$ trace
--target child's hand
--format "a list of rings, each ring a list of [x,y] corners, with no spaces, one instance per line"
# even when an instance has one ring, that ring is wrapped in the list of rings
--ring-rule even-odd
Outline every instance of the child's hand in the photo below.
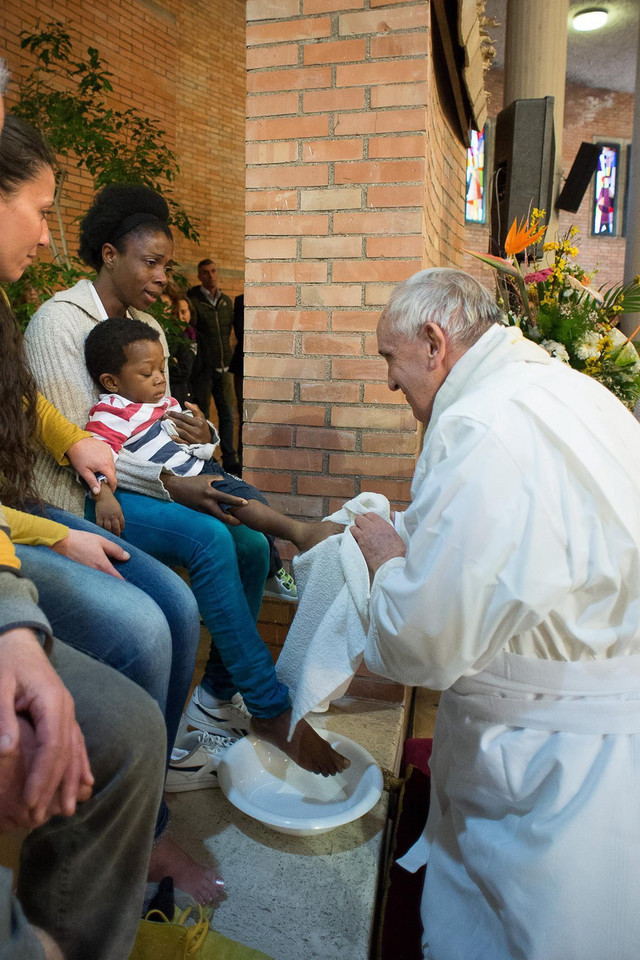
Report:
[[[109,489],[103,485],[101,493],[95,497],[96,523],[105,530],[119,537],[124,529],[125,523],[124,516],[120,505]]]

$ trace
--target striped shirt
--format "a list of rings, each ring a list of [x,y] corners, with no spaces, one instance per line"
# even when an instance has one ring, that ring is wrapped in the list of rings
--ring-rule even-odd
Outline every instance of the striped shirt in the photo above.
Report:
[[[161,419],[167,411],[181,412],[180,404],[173,397],[165,397],[157,403],[134,403],[117,394],[102,394],[96,404],[91,408],[88,421],[85,429],[109,444],[116,456],[122,448],[148,462],[163,464],[168,470],[179,476],[195,476],[202,472],[204,464],[203,458],[191,454],[192,447],[176,443],[170,436],[167,427],[170,422]],[[206,459],[210,459],[213,448],[209,444],[210,452]]]

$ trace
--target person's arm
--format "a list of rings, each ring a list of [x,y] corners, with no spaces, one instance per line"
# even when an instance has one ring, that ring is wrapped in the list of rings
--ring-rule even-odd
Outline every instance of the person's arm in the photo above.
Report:
[[[99,489],[99,484],[96,480],[96,474],[105,476],[110,486],[115,490],[116,478],[112,457],[104,444],[95,440],[90,433],[73,424],[39,392],[37,402],[37,412],[40,430],[39,440],[62,467],[70,463],[91,490]]]
[[[20,576],[4,515],[0,507],[0,557],[4,562],[0,569],[0,765],[23,763],[23,786],[13,777],[2,777],[5,787],[13,785],[13,795],[5,791],[4,804],[15,803],[17,790],[22,825],[32,828],[41,824],[54,813],[72,815],[78,800],[89,798],[92,781],[83,737],[75,719],[73,700],[48,660],[47,653],[52,644],[50,624],[37,605],[37,594],[32,583]],[[27,757],[21,745],[20,715],[28,719],[34,733]],[[15,805],[12,819],[16,820]]]
[[[379,566],[372,582],[370,605],[370,625],[364,660],[372,671],[407,684],[445,690],[466,672],[478,672],[516,635],[535,628],[567,585],[563,570],[556,569],[551,579],[539,558],[564,555],[557,539],[561,536],[534,506],[534,477],[526,477],[499,440],[479,424],[457,422],[441,440],[442,454],[428,472],[404,518],[409,536],[406,557],[394,556]]]
[[[70,530],[67,526],[40,516],[5,507],[4,512],[9,529],[10,540],[15,544],[52,546],[68,536]]]

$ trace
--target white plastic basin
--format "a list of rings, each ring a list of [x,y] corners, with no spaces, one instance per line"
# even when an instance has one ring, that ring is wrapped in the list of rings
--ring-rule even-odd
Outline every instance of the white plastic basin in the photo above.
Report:
[[[305,771],[292,761],[279,749],[251,734],[239,740],[229,748],[218,768],[218,779],[225,796],[241,811],[279,832],[301,836],[319,835],[357,819],[370,810],[380,797],[383,786],[382,773],[372,756],[359,744],[342,735],[318,729],[319,735],[330,742],[333,747],[351,760],[351,766],[343,772],[327,778]]]

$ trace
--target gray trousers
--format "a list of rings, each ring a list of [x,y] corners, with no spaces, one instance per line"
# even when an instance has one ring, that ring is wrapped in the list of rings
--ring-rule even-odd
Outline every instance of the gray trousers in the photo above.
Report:
[[[55,817],[28,835],[22,846],[17,895],[27,920],[48,932],[61,947],[66,960],[126,960],[130,955],[141,911],[157,811],[163,787],[166,743],[164,720],[155,702],[141,689],[117,672],[55,640],[51,661],[74,698],[77,718],[84,735],[95,783],[92,797],[71,818]],[[34,951],[30,931],[24,926],[20,934],[19,911],[8,902],[9,890],[0,881],[0,958],[11,960],[35,960],[44,954]]]

